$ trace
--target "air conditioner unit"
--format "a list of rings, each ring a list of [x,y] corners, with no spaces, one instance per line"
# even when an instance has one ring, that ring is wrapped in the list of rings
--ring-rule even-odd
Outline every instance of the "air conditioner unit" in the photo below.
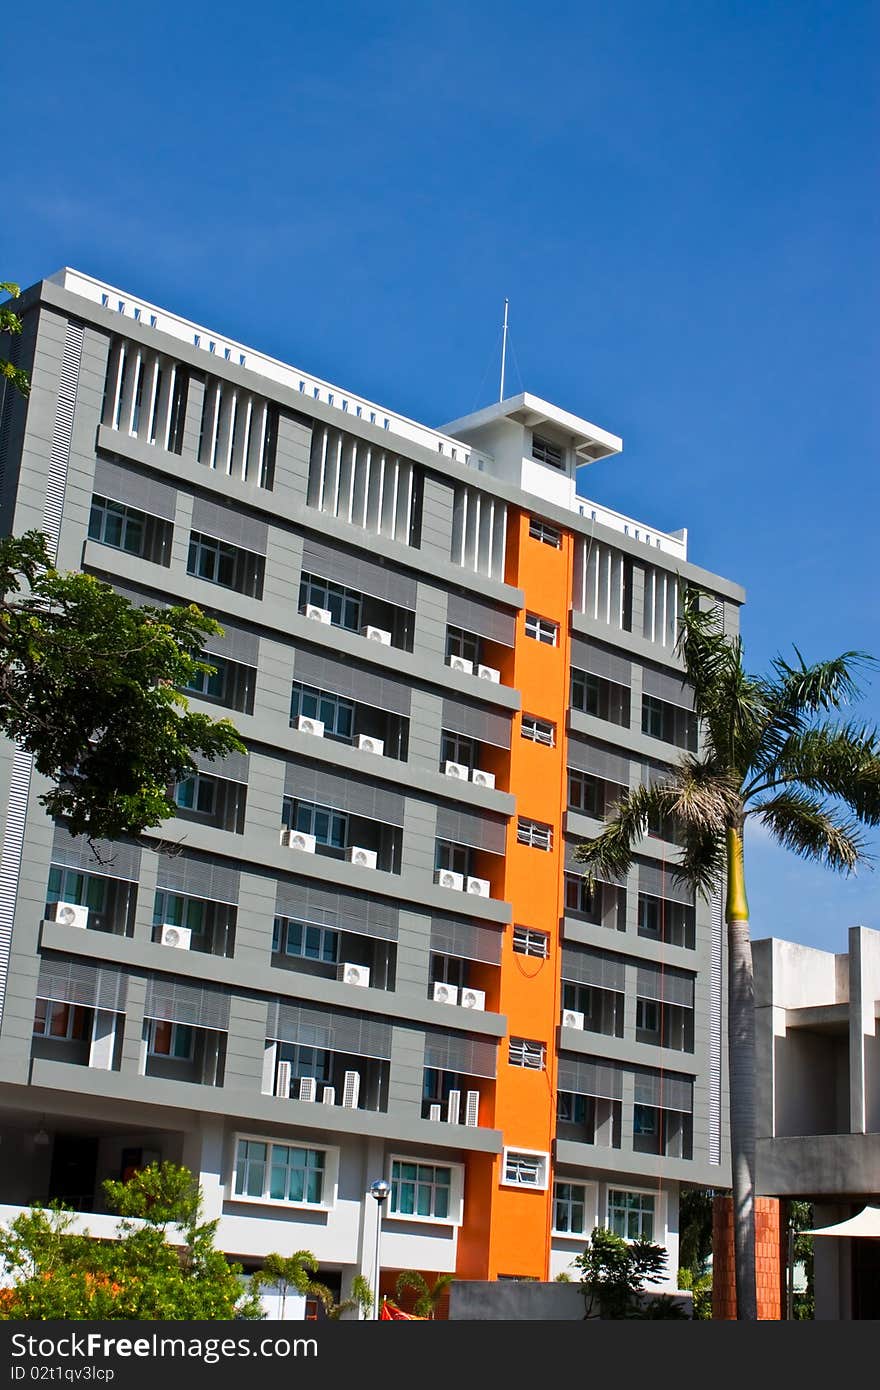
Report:
[[[471,776],[472,783],[476,786],[488,788],[495,788],[495,774],[481,769],[474,769]]]
[[[276,1076],[274,1093],[276,1097],[280,1097],[289,1098],[291,1085],[291,1062],[282,1060],[278,1063]]]
[[[465,1119],[465,1126],[477,1127],[479,1119],[479,1105],[480,1093],[475,1090],[466,1092]]]
[[[360,634],[370,640],[377,641],[384,645],[391,645],[391,634],[390,632],[374,626],[366,625],[360,628]]]
[[[294,722],[293,726],[295,730],[323,738],[324,732],[324,723],[318,719],[307,716],[300,715]]]
[[[335,1105],[335,1096],[336,1094],[334,1086],[327,1085],[322,1088],[322,1103],[326,1105]]]
[[[62,925],[83,928],[87,928],[89,911],[88,907],[66,902],[56,902],[53,906],[53,916],[55,922]]]
[[[370,986],[370,969],[363,965],[352,963],[343,963],[338,968],[337,978],[346,984],[364,987]]]
[[[473,662],[463,657],[453,655],[448,658],[448,665],[453,670],[469,674],[473,674]]]
[[[191,942],[191,929],[171,924],[163,924],[160,933],[160,944],[181,949],[189,949]]]
[[[308,604],[300,611],[306,618],[326,624],[330,624],[332,620],[332,615],[330,611],[315,605]]]
[[[300,1077],[298,1098],[302,1101],[312,1102],[316,1101],[317,1080],[313,1077]]]
[[[447,1122],[451,1124],[457,1124],[459,1121],[461,1094],[459,1090],[455,1089],[449,1091],[447,1106]]]
[[[466,887],[466,891],[470,894],[486,897],[490,897],[490,885],[489,881],[474,877],[468,877]]]
[[[377,863],[377,852],[358,846],[350,846],[346,852],[346,857],[347,861],[353,864],[371,869],[376,869]]]
[[[448,760],[444,762],[444,774],[450,777],[466,781],[468,780],[469,772],[467,766],[459,763]]]
[[[443,982],[438,981],[433,983],[432,999],[437,1002],[454,1005],[458,1003],[458,988]]]
[[[584,1016],[583,1012],[562,1009],[561,1018],[561,1027],[584,1031]]]
[[[344,1076],[343,1095],[342,1104],[344,1108],[357,1108],[358,1104],[360,1085],[360,1073],[356,1071],[345,1071]]]
[[[357,748],[380,756],[384,754],[384,740],[375,737],[361,734],[356,736],[355,745]]]
[[[462,891],[464,886],[464,878],[462,874],[448,869],[435,870],[434,878],[434,882],[439,886],[457,891]]]
[[[428,1118],[432,1121],[441,1121],[442,1108],[440,1103],[435,1103],[430,1105]]]
[[[480,664],[477,668],[477,677],[488,680],[494,683],[500,683],[500,671],[492,667]]]
[[[293,830],[283,830],[281,838],[281,842],[283,846],[309,853],[314,854],[316,846],[316,836],[304,832]]]
[[[461,1007],[477,1010],[481,1011],[485,1009],[485,992],[481,990],[470,988],[462,988],[460,998]]]

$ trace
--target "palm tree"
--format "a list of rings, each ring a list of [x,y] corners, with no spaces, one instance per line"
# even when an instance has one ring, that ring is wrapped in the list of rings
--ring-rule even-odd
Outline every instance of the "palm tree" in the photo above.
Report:
[[[318,1271],[318,1261],[312,1252],[300,1249],[287,1258],[276,1252],[266,1256],[262,1269],[252,1276],[251,1287],[257,1294],[263,1286],[278,1286],[281,1296],[281,1305],[280,1316],[284,1320],[287,1292],[292,1288],[298,1293],[306,1295],[315,1291],[312,1276]]]
[[[728,1002],[730,1117],[737,1310],[740,1319],[756,1319],[754,1224],[755,1083],[754,984],[743,862],[743,827],[754,816],[781,845],[837,871],[848,873],[869,860],[859,826],[880,824],[880,745],[874,728],[832,716],[859,697],[857,671],[877,666],[865,653],[848,652],[828,661],[808,666],[796,648],[794,664],[775,658],[770,676],[751,675],[744,671],[742,641],[724,633],[722,610],[693,588],[682,584],[678,646],[703,732],[702,752],[684,755],[663,780],[626,792],[599,836],[578,846],[574,857],[586,865],[586,881],[625,875],[651,816],[672,816],[677,826],[682,856],[671,872],[708,900],[727,879]]]
[[[396,1297],[400,1299],[405,1289],[409,1289],[415,1292],[416,1296],[413,1306],[413,1313],[418,1317],[434,1319],[440,1302],[454,1279],[454,1274],[440,1274],[432,1286],[421,1272],[407,1269],[399,1274],[395,1286]]]

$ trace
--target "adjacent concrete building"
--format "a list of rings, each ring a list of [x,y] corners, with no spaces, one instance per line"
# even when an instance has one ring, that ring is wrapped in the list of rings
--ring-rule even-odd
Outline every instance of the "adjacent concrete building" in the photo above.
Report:
[[[812,1201],[816,1229],[833,1225],[880,1201],[880,932],[854,926],[849,932],[849,953],[836,954],[772,938],[754,943],[758,1049],[757,1190],[762,1196]],[[839,1320],[880,1317],[880,1238],[828,1236],[814,1237],[816,1318]]]
[[[197,1171],[223,1247],[252,1267],[270,1250],[311,1249],[344,1296],[356,1272],[373,1273],[377,1206],[364,1195],[377,1176],[392,1183],[380,1240],[382,1270],[457,1271],[462,1278],[551,1278],[568,1267],[595,1223],[665,1243],[676,1270],[679,1185],[724,1185],[728,1179],[721,909],[694,901],[667,872],[675,850],[668,825],[651,826],[629,878],[588,895],[570,857],[623,789],[655,776],[699,735],[674,648],[678,579],[694,581],[716,596],[735,631],[742,590],[688,561],[686,533],[670,535],[586,501],[574,489],[581,467],[621,451],[619,437],[525,393],[435,431],[74,271],[63,270],[23,295],[19,361],[33,376],[28,406],[7,391],[0,419],[3,531],[46,530],[61,568],[85,568],[139,603],[195,602],[219,618],[225,634],[206,646],[217,671],[187,693],[198,708],[235,719],[249,754],[206,765],[173,792],[180,814],[147,843],[104,845],[100,859],[44,815],[30,758],[5,745],[0,860],[0,1198],[5,1216],[30,1201],[63,1197],[102,1232],[101,1183],[161,1155]]]

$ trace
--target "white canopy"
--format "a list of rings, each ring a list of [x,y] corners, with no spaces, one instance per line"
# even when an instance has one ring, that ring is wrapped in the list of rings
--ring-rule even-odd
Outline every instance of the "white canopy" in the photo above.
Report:
[[[867,1205],[861,1212],[850,1218],[833,1225],[803,1232],[802,1234],[817,1236],[864,1237],[880,1239],[880,1207]]]

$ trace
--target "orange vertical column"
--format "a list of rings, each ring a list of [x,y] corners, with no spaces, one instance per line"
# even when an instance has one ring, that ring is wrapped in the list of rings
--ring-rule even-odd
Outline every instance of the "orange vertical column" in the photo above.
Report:
[[[512,928],[505,932],[502,953],[498,1007],[508,1020],[508,1037],[501,1041],[494,1098],[487,1097],[481,1119],[502,1131],[506,1148],[548,1155],[546,1188],[540,1191],[504,1184],[503,1158],[474,1155],[467,1162],[465,1220],[459,1237],[459,1277],[493,1279],[500,1274],[544,1278],[548,1275],[552,1193],[548,1160],[555,1128],[556,1033],[560,1012],[559,924],[562,914],[563,855],[562,826],[566,797],[565,727],[569,674],[569,617],[572,573],[572,537],[563,532],[559,549],[529,536],[529,515],[512,509],[508,515],[507,582],[525,592],[525,611],[518,616],[515,645],[502,668],[503,681],[521,690],[523,712],[554,724],[556,733],[552,748],[520,737],[521,715],[514,720],[508,784],[518,806],[509,829],[503,870],[493,881],[493,892],[513,904],[513,922],[548,934],[550,952],[545,960],[513,952]],[[507,1057],[510,1036],[544,1044],[546,1063],[542,1071],[511,1065]],[[517,843],[518,817],[551,826],[552,848],[548,851]],[[555,646],[525,636],[526,612],[556,626]]]

